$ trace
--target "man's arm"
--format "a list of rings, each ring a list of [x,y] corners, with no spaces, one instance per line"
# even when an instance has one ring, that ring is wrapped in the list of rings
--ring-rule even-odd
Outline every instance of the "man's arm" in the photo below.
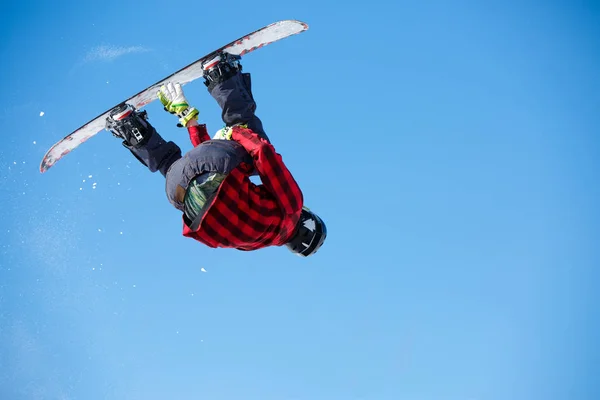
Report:
[[[278,154],[270,143],[260,137],[250,129],[238,126],[234,126],[232,130],[231,138],[242,145],[252,157],[254,162],[254,166],[260,177],[264,185],[275,197],[285,214],[291,215],[301,211],[303,204],[303,194],[297,183],[291,173],[283,162],[281,155]]]
[[[203,142],[211,139],[207,131],[205,124],[199,124],[197,119],[191,119],[186,125],[192,145],[193,144],[194,148]]]
[[[205,141],[210,139],[205,124],[198,124],[198,118],[199,112],[195,107],[190,107],[184,94],[183,89],[179,83],[170,82],[165,85],[162,85],[157,95],[164,107],[164,109],[170,113],[175,114],[179,117],[179,122],[178,126],[185,126],[188,131],[190,139],[194,147]]]

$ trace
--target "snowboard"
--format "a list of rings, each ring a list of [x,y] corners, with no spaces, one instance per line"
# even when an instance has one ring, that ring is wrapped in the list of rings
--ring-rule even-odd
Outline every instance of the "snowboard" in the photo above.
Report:
[[[140,109],[158,98],[157,91],[164,84],[170,82],[179,82],[182,86],[203,76],[202,63],[220,51],[242,56],[267,45],[293,35],[298,34],[308,29],[308,24],[295,20],[283,20],[268,25],[238,39],[210,53],[141,91],[125,101],[136,109]],[[91,120],[56,143],[47,152],[40,163],[40,172],[44,173],[58,161],[80,145],[104,129],[107,116],[117,105]]]

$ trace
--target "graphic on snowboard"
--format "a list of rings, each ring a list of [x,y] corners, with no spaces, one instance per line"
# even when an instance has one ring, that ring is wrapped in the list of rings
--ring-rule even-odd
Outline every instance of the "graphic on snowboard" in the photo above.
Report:
[[[136,94],[127,100],[101,114],[76,130],[51,147],[45,155],[40,165],[40,172],[44,173],[59,160],[81,144],[105,129],[106,118],[112,110],[124,103],[128,103],[137,109],[141,109],[146,105],[157,99],[157,92],[160,86],[171,81],[184,85],[203,76],[203,72],[201,66],[203,61],[220,51],[242,56],[269,44],[304,31],[308,29],[308,24],[295,20],[282,20],[266,26],[236,40],[212,52]]]

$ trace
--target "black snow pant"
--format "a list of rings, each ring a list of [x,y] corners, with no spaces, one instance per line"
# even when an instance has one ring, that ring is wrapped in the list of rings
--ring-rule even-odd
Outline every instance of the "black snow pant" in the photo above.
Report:
[[[249,73],[244,73],[238,72],[236,75],[217,85],[209,92],[222,109],[222,119],[226,126],[232,126],[236,124],[247,124],[248,128],[266,140],[270,141],[264,130],[261,120],[255,115],[256,103],[253,97],[251,89],[251,77]]]

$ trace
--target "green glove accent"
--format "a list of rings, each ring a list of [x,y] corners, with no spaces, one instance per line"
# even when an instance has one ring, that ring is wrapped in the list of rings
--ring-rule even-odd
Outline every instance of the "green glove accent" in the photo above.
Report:
[[[213,137],[213,139],[222,140],[231,140],[232,138],[232,131],[233,127],[227,126],[217,131]],[[243,128],[247,128],[247,124],[237,124],[233,126],[239,126]]]
[[[232,128],[230,127],[225,127],[217,131],[213,137],[213,139],[222,140],[231,140],[232,132]]]
[[[163,84],[157,94],[158,98],[163,105],[165,110],[172,114],[176,114],[179,118],[179,122],[184,127],[190,120],[198,118],[199,112],[196,108],[190,107],[184,94],[180,84],[170,82],[165,85]]]
[[[193,108],[185,108],[182,112],[177,114],[180,118],[179,119],[180,124],[184,127],[188,124],[187,123],[193,119],[198,119],[199,112],[196,108],[192,107]]]

